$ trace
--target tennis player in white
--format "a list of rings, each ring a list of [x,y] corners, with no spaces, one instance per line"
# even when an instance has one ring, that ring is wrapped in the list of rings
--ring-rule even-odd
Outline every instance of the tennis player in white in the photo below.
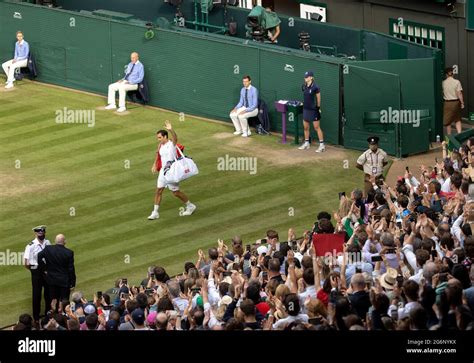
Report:
[[[185,210],[179,215],[186,216],[190,215],[195,211],[196,206],[190,202],[188,197],[184,193],[179,190],[179,183],[166,183],[164,176],[164,171],[165,167],[169,161],[174,161],[177,147],[182,147],[181,145],[177,144],[178,138],[169,121],[165,121],[165,130],[159,130],[156,135],[159,143],[155,161],[151,170],[154,174],[158,173],[157,186],[155,195],[154,210],[148,218],[150,220],[154,220],[159,218],[159,208],[161,201],[163,192],[166,187],[172,192],[174,196],[180,199],[185,205]],[[169,133],[171,135],[171,139],[167,138]]]

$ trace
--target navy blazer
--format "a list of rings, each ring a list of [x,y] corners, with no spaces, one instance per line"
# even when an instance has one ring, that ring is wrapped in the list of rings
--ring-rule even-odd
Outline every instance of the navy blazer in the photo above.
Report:
[[[46,272],[46,282],[50,285],[70,288],[75,287],[76,279],[74,261],[74,252],[63,245],[57,245],[46,246],[38,255],[38,263]]]
[[[38,74],[37,69],[35,58],[32,52],[30,52],[28,56],[28,68],[30,72],[30,79],[32,78],[36,78]]]

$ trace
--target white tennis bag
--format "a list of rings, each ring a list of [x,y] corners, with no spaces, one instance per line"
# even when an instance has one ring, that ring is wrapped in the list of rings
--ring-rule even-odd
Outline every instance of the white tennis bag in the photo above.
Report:
[[[164,170],[164,178],[167,183],[178,183],[191,177],[199,173],[198,168],[195,162],[190,158],[186,157],[178,147],[175,147],[180,157],[176,158],[176,153],[174,153],[175,160],[171,164],[166,166]]]

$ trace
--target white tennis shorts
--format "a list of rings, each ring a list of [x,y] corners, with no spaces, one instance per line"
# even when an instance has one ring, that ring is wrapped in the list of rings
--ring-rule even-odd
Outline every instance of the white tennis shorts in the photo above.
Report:
[[[166,187],[171,191],[178,191],[179,189],[179,183],[167,183],[164,177],[164,169],[162,168],[159,173],[157,180],[157,188],[166,188]]]

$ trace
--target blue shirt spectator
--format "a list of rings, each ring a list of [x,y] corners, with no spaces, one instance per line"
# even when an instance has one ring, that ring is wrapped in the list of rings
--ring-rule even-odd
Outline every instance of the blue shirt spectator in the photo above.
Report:
[[[15,50],[14,57],[15,61],[20,61],[28,58],[29,52],[29,43],[24,40],[20,41],[22,42],[16,42],[15,45]]]
[[[123,80],[127,80],[130,84],[138,84],[142,82],[144,77],[144,67],[142,63],[141,63],[138,59],[136,63],[130,62],[128,65],[127,70],[123,79]]]
[[[251,85],[247,88],[243,87],[241,90],[240,94],[240,98],[239,102],[235,108],[238,109],[244,106],[247,107],[245,111],[247,112],[251,112],[258,108],[258,90],[253,86]]]

